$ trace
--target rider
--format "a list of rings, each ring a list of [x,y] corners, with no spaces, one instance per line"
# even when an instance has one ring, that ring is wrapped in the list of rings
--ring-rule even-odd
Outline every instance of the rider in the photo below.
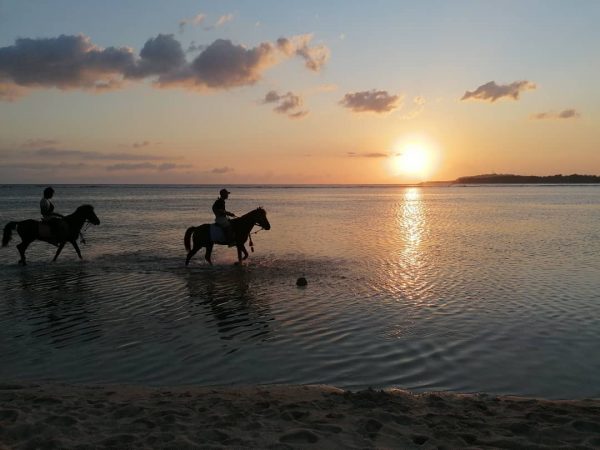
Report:
[[[53,218],[63,218],[63,216],[59,214],[54,212],[55,207],[51,199],[54,194],[54,189],[51,187],[46,187],[43,192],[43,197],[40,202],[40,208],[43,219],[43,221],[48,221]]]
[[[60,223],[57,219],[63,219],[62,215],[55,212],[54,213],[55,207],[51,199],[54,194],[54,189],[51,187],[46,187],[43,192],[43,197],[40,202],[40,208],[42,216],[42,222],[47,223],[49,227],[51,236],[47,236],[50,238],[49,242],[54,243],[60,231]]]
[[[220,197],[213,203],[212,209],[215,215],[215,223],[221,227],[224,231],[226,238],[227,242],[231,243],[234,239],[234,233],[230,222],[228,217],[236,217],[236,215],[226,210],[225,204],[225,200],[227,200],[230,193],[227,189],[220,189]]]

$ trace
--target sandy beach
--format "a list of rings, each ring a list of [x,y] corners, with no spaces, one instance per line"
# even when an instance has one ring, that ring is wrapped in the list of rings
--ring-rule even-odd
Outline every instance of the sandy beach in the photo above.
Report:
[[[570,448],[590,449],[600,447],[600,400],[554,401],[513,397],[500,397],[482,394],[472,395],[441,393],[412,393],[400,390],[350,392],[328,386],[288,386],[274,385],[239,387],[194,387],[156,388],[117,385],[87,386],[56,384],[38,384],[2,383],[0,387],[0,448],[212,448],[235,447],[274,448],[466,448]]]

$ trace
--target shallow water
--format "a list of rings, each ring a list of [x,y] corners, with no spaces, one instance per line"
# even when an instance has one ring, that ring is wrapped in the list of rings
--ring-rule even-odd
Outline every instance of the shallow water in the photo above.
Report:
[[[82,263],[67,246],[56,263],[50,263],[55,248],[37,241],[28,250],[28,267],[16,265],[18,237],[0,251],[0,378],[95,383],[195,384],[324,383],[350,388],[377,387],[530,395],[552,398],[600,397],[600,186],[523,186],[415,188],[393,187],[234,187],[227,207],[240,215],[262,204],[273,228],[253,235],[255,250],[243,267],[235,267],[236,250],[217,246],[213,255],[214,267],[207,267],[200,252],[186,269],[182,237],[186,227],[212,221],[210,209],[219,188],[195,186],[58,186],[55,201],[60,212],[69,213],[82,203],[93,203],[102,224],[87,229]],[[42,186],[0,186],[0,223],[37,217]],[[294,286],[300,275],[309,280],[306,289]]]

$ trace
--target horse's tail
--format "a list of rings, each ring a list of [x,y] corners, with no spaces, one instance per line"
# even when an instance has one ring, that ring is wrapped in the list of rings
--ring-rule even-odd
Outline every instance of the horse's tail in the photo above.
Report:
[[[186,232],[184,238],[184,243],[186,251],[190,252],[191,248],[191,237],[195,231],[196,227],[191,227],[186,230]]]
[[[11,238],[12,232],[12,230],[16,229],[18,222],[9,222],[4,228],[2,242],[2,247],[6,247],[8,244]]]

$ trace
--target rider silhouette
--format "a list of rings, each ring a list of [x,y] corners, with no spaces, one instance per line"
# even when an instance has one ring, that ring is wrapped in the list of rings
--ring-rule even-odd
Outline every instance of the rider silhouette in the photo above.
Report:
[[[228,243],[232,243],[234,240],[234,233],[230,222],[228,217],[236,217],[236,215],[226,210],[225,204],[225,200],[227,200],[230,193],[227,189],[220,189],[220,197],[213,203],[212,209],[215,215],[215,223],[220,226],[223,230],[225,234],[226,239]]]
[[[54,194],[54,189],[51,187],[44,188],[43,197],[40,202],[40,208],[42,216],[44,221],[47,221],[53,218],[63,218],[63,216],[59,214],[54,212],[55,206],[51,200]]]
[[[50,243],[57,245],[58,237],[62,230],[60,219],[64,216],[55,212],[55,206],[51,199],[54,194],[54,189],[51,187],[46,187],[43,192],[43,197],[40,202],[40,209],[42,216],[42,222],[48,224],[50,236],[46,237]]]

